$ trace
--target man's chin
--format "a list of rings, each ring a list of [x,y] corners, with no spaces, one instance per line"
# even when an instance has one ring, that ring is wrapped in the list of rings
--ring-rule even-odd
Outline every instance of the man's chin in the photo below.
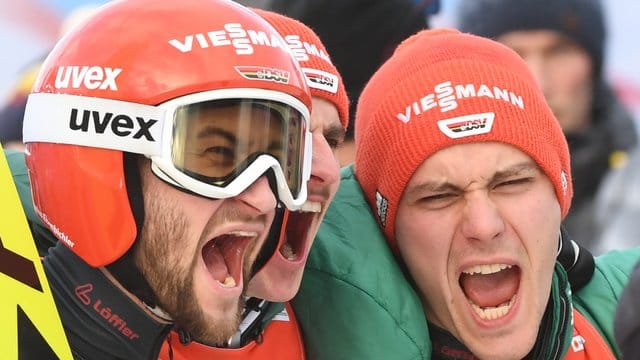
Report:
[[[233,336],[239,327],[240,323],[240,317],[242,305],[240,304],[225,312],[218,309],[214,312],[203,311],[197,320],[192,318],[184,323],[183,327],[189,331],[194,338],[203,343],[208,345],[215,346],[226,345],[227,341]]]
[[[286,302],[292,299],[298,292],[302,278],[302,274],[304,269],[304,264],[297,270],[286,269],[274,267],[265,267],[251,280],[248,286],[247,295],[251,297],[255,297],[269,301],[276,302]]]

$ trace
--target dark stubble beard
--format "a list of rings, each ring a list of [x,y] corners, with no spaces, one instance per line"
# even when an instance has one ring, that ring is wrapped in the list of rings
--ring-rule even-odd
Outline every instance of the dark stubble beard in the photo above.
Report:
[[[177,206],[158,195],[145,198],[146,215],[140,241],[135,254],[135,262],[153,290],[160,305],[166,312],[172,316],[177,325],[187,330],[195,339],[206,344],[217,346],[223,345],[238,329],[241,310],[244,304],[242,296],[238,302],[237,312],[232,320],[223,322],[208,320],[201,309],[194,292],[193,281],[194,270],[198,260],[196,253],[188,266],[184,264],[184,248],[181,244],[188,239],[187,228],[188,221],[183,214],[179,212]]]

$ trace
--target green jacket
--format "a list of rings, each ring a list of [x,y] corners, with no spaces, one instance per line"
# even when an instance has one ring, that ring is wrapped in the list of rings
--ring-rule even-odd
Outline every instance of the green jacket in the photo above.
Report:
[[[384,359],[430,359],[431,345],[427,325],[419,298],[389,250],[350,166],[342,169],[341,185],[320,229],[309,258],[300,291],[292,303],[303,331],[307,354],[309,360],[326,359]],[[557,265],[554,283],[562,291],[563,286],[575,308],[585,316],[600,333],[613,350],[616,356],[620,357],[613,335],[613,319],[618,298],[635,264],[640,258],[640,247],[629,250],[608,253],[596,259],[596,269],[591,281],[575,294],[571,295],[563,268]],[[565,354],[570,345],[572,334],[568,332],[559,345]]]

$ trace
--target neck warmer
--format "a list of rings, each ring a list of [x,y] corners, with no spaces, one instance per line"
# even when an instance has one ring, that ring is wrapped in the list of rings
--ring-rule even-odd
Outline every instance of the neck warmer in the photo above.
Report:
[[[162,322],[150,316],[142,306],[129,297],[103,274],[100,269],[90,267],[60,242],[51,248],[43,263],[44,267],[73,355],[75,359],[153,359],[157,357],[162,344],[173,325],[167,322]],[[33,347],[25,351],[31,354],[41,354],[38,349]],[[25,347],[35,342],[26,340]]]

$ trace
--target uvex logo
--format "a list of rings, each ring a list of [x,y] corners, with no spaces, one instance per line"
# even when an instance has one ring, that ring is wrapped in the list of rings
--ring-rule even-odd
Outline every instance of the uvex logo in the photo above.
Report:
[[[138,338],[140,335],[127,326],[127,322],[119,315],[115,313],[112,309],[104,304],[101,299],[97,299],[92,303],[91,297],[89,296],[93,290],[93,284],[87,283],[76,287],[75,293],[80,302],[86,306],[90,306],[99,316],[105,320],[123,335],[131,340]]]
[[[98,134],[103,134],[108,129],[114,134],[120,137],[126,137],[131,136],[135,139],[145,138],[149,141],[155,142],[150,130],[153,125],[159,121],[151,118],[147,120],[138,116],[133,117],[123,114],[116,114],[109,112],[102,114],[98,111],[91,110],[81,110],[76,108],[72,108],[69,121],[69,128],[72,130],[77,130],[85,132],[89,132],[91,128]],[[78,115],[79,111],[82,111],[82,117]]]
[[[93,66],[59,66],[56,74],[55,85],[56,88],[78,88],[83,87],[91,90],[96,89],[117,91],[118,87],[116,81],[116,77],[122,72],[122,68],[116,68]]]

